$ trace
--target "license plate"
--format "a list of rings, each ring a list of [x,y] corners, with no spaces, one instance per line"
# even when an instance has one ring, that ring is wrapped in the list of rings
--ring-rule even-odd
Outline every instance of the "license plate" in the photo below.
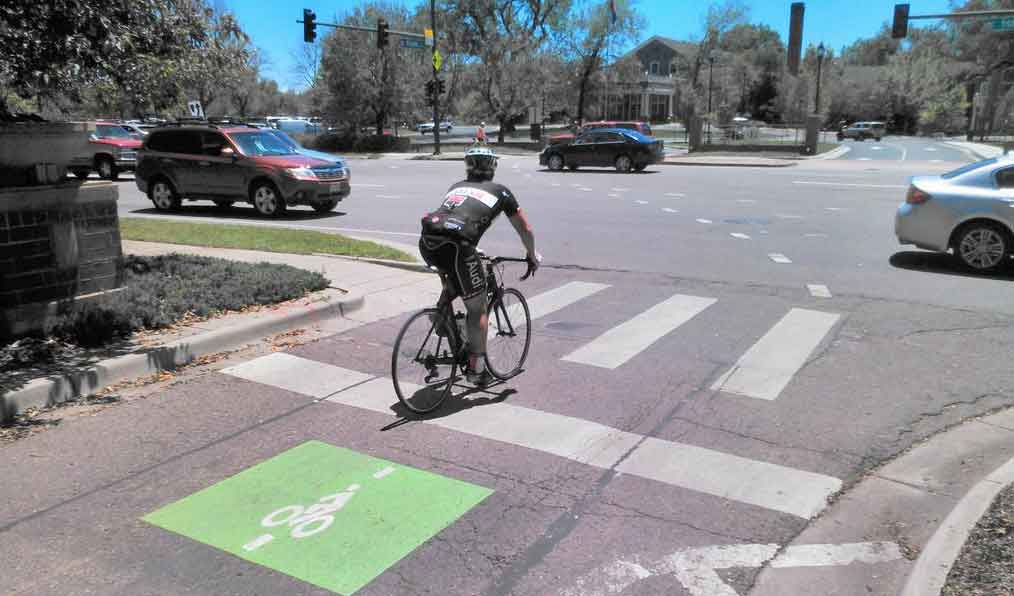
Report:
[[[331,184],[330,187],[330,194],[340,194],[341,190],[341,184]]]

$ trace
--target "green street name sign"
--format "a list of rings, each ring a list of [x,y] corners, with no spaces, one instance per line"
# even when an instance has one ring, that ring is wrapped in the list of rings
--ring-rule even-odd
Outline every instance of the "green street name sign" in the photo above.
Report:
[[[143,517],[147,522],[339,594],[351,595],[452,523],[493,492],[489,489],[312,440]]]

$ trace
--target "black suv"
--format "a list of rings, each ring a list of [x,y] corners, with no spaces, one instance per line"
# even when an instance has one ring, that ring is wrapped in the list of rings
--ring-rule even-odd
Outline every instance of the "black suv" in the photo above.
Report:
[[[270,134],[255,127],[239,125],[218,126],[203,124],[156,128],[146,138],[138,156],[135,178],[139,191],[146,193],[158,210],[174,210],[180,207],[182,200],[209,200],[222,207],[228,207],[237,202],[249,202],[264,216],[279,216],[291,205],[308,205],[320,212],[330,211],[350,193],[350,175],[343,162],[320,159],[299,154],[289,145]]]

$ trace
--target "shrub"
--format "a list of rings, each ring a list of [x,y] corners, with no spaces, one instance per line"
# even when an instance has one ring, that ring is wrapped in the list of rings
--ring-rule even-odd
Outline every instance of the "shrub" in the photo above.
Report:
[[[141,329],[161,329],[175,324],[189,315],[202,318],[255,305],[267,305],[301,297],[309,292],[324,289],[329,281],[318,273],[306,271],[289,266],[264,263],[252,264],[205,257],[174,254],[154,257],[129,257],[126,261],[125,289],[78,304],[54,325],[50,332],[83,346],[98,346]]]
[[[317,150],[329,152],[391,152],[408,151],[410,147],[410,139],[406,137],[396,137],[389,135],[376,135],[358,136],[353,133],[347,132],[343,133],[327,133],[307,140],[306,146]]]

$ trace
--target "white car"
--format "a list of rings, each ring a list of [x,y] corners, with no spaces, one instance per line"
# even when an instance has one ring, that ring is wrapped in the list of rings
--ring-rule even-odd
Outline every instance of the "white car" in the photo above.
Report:
[[[939,176],[918,176],[911,179],[905,202],[900,205],[895,216],[895,232],[900,244],[913,244],[919,248],[941,252],[952,250],[958,260],[972,271],[989,272],[998,269],[1007,262],[1014,250],[1014,156],[1005,156],[977,162]]]
[[[432,121],[428,122],[420,123],[417,127],[417,131],[421,134],[433,133],[434,125]],[[440,124],[440,128],[441,132],[447,132],[449,133],[452,129],[452,125],[450,121],[445,121]]]

